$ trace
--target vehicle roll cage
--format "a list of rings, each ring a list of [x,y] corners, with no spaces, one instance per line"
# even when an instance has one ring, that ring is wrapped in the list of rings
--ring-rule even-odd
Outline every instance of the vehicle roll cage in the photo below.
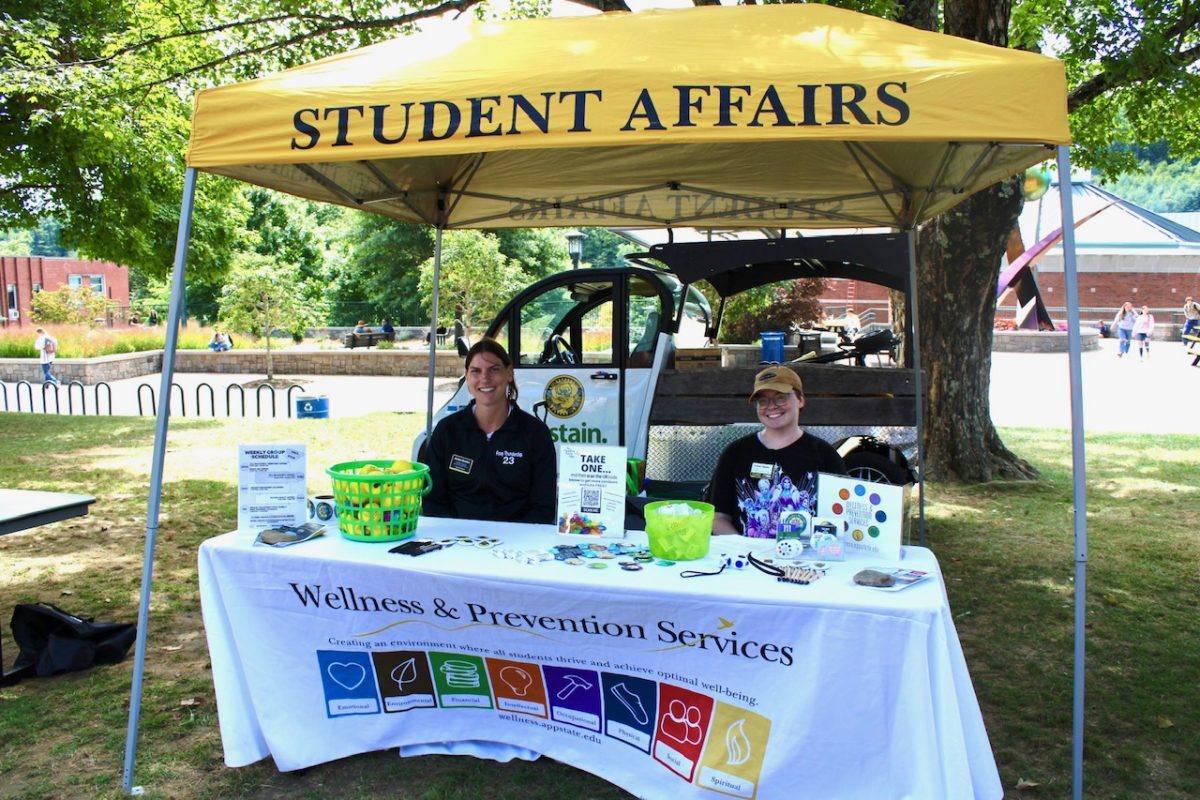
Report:
[[[905,294],[905,319],[911,324],[911,315],[908,242],[904,234],[870,234],[701,242],[665,243],[651,246],[648,251],[626,255],[630,262],[652,269],[664,268],[687,286],[704,279],[718,294],[720,302],[707,335],[712,340],[719,331],[727,298],[763,285],[802,278],[843,278],[881,285]],[[905,335],[905,364],[910,363],[911,335]]]

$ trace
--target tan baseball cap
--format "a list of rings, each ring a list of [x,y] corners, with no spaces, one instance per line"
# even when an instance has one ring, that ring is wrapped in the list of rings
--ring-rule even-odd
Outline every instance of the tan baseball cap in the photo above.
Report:
[[[771,366],[762,370],[756,375],[753,390],[750,396],[751,401],[760,391],[771,390],[781,393],[798,392],[803,394],[803,384],[798,375],[788,367],[778,366]]]

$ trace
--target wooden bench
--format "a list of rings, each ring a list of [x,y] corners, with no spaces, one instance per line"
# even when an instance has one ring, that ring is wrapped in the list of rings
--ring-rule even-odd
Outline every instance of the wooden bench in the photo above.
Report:
[[[1194,367],[1200,365],[1200,336],[1192,335],[1183,336],[1184,341],[1187,346],[1185,353],[1189,356],[1194,356],[1191,366]]]
[[[916,399],[914,370],[898,368],[872,368],[790,363],[804,384],[806,404],[800,416],[801,425],[820,425],[911,426],[915,424]],[[659,379],[650,416],[651,425],[715,425],[737,422],[757,422],[757,415],[748,398],[756,374],[761,367],[743,368],[664,370]]]
[[[343,337],[342,342],[343,346],[347,348],[353,349],[357,347],[371,347],[382,341],[395,342],[395,332],[386,332],[375,330],[369,330],[364,333],[356,333],[352,332],[348,333]]]

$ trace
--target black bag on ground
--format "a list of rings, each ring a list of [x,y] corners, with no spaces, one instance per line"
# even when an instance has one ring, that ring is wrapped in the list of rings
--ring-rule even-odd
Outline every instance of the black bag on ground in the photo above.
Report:
[[[17,604],[13,611],[10,628],[14,639],[20,648],[13,670],[21,675],[51,676],[65,672],[85,669],[95,664],[117,663],[123,659],[136,639],[136,624],[127,623],[95,622],[90,618],[76,617],[50,603]]]

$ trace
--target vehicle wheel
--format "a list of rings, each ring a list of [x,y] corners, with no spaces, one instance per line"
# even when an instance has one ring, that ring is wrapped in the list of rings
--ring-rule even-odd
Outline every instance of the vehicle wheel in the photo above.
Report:
[[[902,485],[911,481],[911,476],[906,468],[877,453],[863,450],[859,450],[846,455],[844,459],[849,475],[858,479],[897,485]]]

